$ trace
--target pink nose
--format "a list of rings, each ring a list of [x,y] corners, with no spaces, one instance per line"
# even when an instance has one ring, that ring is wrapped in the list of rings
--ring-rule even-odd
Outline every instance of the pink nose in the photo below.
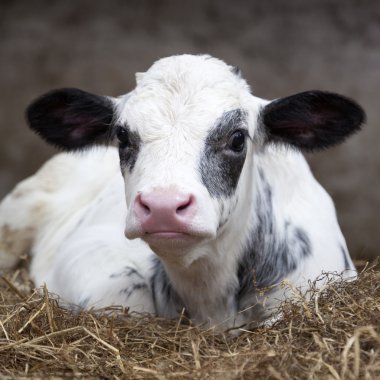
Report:
[[[186,232],[195,213],[195,197],[190,194],[186,194],[170,189],[159,189],[147,194],[138,194],[134,203],[134,212],[137,222],[141,227],[144,233],[175,232]]]

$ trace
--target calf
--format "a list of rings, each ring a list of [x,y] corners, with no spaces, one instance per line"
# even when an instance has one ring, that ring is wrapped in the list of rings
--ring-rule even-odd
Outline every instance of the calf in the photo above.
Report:
[[[28,107],[27,116],[30,127],[48,142],[73,153],[61,153],[47,162],[37,174],[21,183],[4,199],[0,209],[0,266],[12,267],[24,251],[31,251],[31,275],[37,286],[46,283],[50,291],[58,294],[66,301],[84,308],[121,304],[135,311],[152,313],[174,319],[184,310],[194,322],[229,327],[259,323],[269,317],[286,294],[279,285],[284,278],[301,287],[324,271],[355,275],[355,270],[336,219],[334,206],[329,196],[313,177],[301,152],[320,150],[339,143],[359,129],[364,120],[364,112],[354,101],[340,95],[318,91],[309,91],[271,101],[263,100],[252,95],[246,82],[234,68],[210,56],[181,55],[158,60],[147,72],[136,74],[137,86],[132,92],[117,98],[94,95],[77,89],[59,89],[43,95]]]

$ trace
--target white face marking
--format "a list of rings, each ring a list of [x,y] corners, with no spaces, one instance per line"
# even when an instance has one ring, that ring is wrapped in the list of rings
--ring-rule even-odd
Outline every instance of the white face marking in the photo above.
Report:
[[[137,87],[125,97],[118,99],[118,116],[117,125],[124,126],[139,136],[140,144],[137,158],[132,171],[124,167],[126,198],[129,212],[127,217],[126,234],[130,238],[143,237],[154,249],[183,246],[194,244],[194,239],[177,241],[169,244],[163,240],[152,242],[141,229],[141,221],[138,217],[134,205],[139,194],[149,194],[167,189],[173,189],[182,194],[190,194],[195,198],[193,215],[186,221],[189,234],[200,239],[215,239],[219,227],[236,203],[236,198],[224,197],[217,199],[210,196],[210,192],[202,181],[200,170],[200,162],[204,153],[206,141],[210,133],[224,114],[234,110],[243,110],[246,115],[245,130],[248,138],[254,134],[259,105],[249,93],[249,88],[245,81],[233,73],[232,68],[219,60],[203,56],[188,56],[184,55],[163,59],[155,63],[146,73],[140,74]],[[248,147],[247,158],[252,149]],[[247,146],[252,144],[247,138]],[[215,180],[223,181],[223,177]]]

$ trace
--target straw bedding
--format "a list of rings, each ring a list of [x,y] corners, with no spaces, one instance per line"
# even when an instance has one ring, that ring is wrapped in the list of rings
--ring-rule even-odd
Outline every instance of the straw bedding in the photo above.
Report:
[[[297,296],[292,302],[285,302],[282,307],[282,318],[272,326],[259,328],[252,331],[243,331],[237,336],[219,333],[200,327],[193,326],[184,317],[176,321],[163,320],[154,317],[129,314],[127,310],[116,307],[98,312],[70,311],[60,306],[56,297],[49,294],[46,288],[35,290],[24,268],[5,274],[0,281],[0,379],[25,378],[55,378],[170,379],[380,379],[380,273],[378,265],[372,264],[362,270],[358,280],[351,282],[334,281],[324,289],[312,292],[310,301]]]

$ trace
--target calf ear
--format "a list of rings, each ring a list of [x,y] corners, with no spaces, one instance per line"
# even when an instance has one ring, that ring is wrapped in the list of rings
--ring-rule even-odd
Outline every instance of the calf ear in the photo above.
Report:
[[[66,150],[75,150],[96,144],[107,144],[111,131],[111,126],[114,113],[114,105],[111,99],[106,97],[94,95],[78,89],[68,88],[64,89],[60,89],[49,92],[36,99],[26,110],[26,115],[30,128],[50,143]]]
[[[300,149],[307,151],[320,150],[339,143],[343,141],[350,135],[359,130],[361,125],[365,120],[365,114],[362,108],[352,100],[341,95],[319,91],[307,91],[287,97],[275,100],[264,107],[261,113],[261,120],[264,128],[267,141],[272,142],[280,142],[292,145]]]

